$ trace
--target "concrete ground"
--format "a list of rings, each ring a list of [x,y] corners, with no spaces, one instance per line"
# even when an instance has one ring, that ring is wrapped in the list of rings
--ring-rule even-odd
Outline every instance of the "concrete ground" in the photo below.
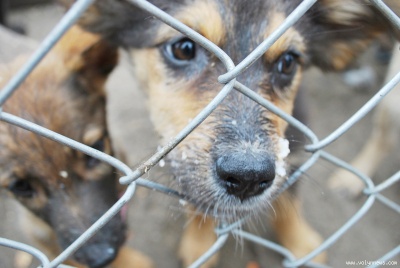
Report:
[[[185,227],[185,216],[178,200],[147,189],[139,189],[131,203],[129,221],[133,239],[129,240],[129,244],[149,255],[156,262],[156,267],[171,268],[179,267],[179,263],[175,256],[180,236]],[[155,151],[158,145],[157,138],[145,109],[145,96],[135,86],[124,61],[113,74],[109,82],[109,121],[112,134],[119,146],[124,148],[128,155],[130,166],[135,167]],[[376,81],[363,90],[355,90],[345,86],[339,74],[323,74],[314,69],[307,72],[304,83],[308,99],[308,107],[310,115],[310,126],[321,139],[334,130],[366,102],[377,89],[385,70],[385,66],[376,62],[371,52],[365,56],[361,63],[371,65],[377,75]],[[328,264],[333,267],[346,267],[345,261],[373,261],[400,244],[400,215],[379,203],[375,203],[366,215],[328,250],[329,259]],[[299,189],[306,217],[325,239],[341,226],[363,205],[365,198],[347,199],[330,190],[327,186],[327,179],[336,167],[320,159],[299,182]],[[279,267],[282,260],[278,254],[254,244],[231,238],[221,251],[221,260],[218,267],[233,268],[245,267],[249,261],[257,261],[261,267]],[[62,14],[62,9],[49,4],[13,11],[10,17],[11,22],[25,27],[29,36],[37,41],[42,40]],[[356,155],[371,131],[371,114],[326,149],[344,160],[350,160]],[[29,243],[15,222],[19,208],[12,199],[1,193],[0,198],[0,237],[5,237]],[[396,151],[383,163],[374,178],[376,182],[384,180],[399,170],[400,154]],[[8,40],[0,39],[0,60],[3,62],[11,58],[20,49],[15,49],[16,42]],[[148,179],[168,185],[172,185],[167,168],[157,168],[149,172]],[[270,230],[266,216],[264,223],[255,222],[248,229],[266,238],[274,239],[274,233]],[[12,267],[14,251],[6,248],[0,248],[0,268]],[[400,188],[398,183],[383,193],[394,201],[400,202],[399,193]],[[394,258],[400,268],[400,256]]]

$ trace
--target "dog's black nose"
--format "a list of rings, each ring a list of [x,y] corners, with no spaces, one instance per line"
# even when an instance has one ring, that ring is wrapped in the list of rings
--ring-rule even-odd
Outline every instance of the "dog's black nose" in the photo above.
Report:
[[[238,197],[242,201],[253,196],[259,195],[266,189],[271,186],[275,176],[275,166],[273,158],[269,156],[254,155],[250,153],[235,153],[223,156],[218,158],[216,162],[216,170],[219,180],[226,189],[228,193]]]
[[[113,247],[108,244],[104,243],[105,244],[93,244],[85,246],[79,250],[75,253],[75,257],[78,262],[86,265],[92,268],[99,268],[104,267],[112,262],[116,258],[117,254],[117,250]]]

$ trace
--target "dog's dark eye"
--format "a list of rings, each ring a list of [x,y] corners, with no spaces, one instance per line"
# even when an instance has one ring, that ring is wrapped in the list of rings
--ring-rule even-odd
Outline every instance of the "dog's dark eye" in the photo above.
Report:
[[[96,158],[92,157],[88,155],[86,157],[86,164],[87,168],[93,168],[98,165],[101,161]],[[105,148],[105,143],[104,139],[100,139],[91,145],[92,148],[97,150],[103,152]]]
[[[175,59],[179,60],[186,61],[193,59],[195,56],[195,43],[191,40],[187,38],[184,38],[176,42],[171,45],[171,52]]]
[[[284,88],[290,84],[297,70],[299,59],[299,55],[293,52],[287,52],[285,53],[279,57],[279,59],[275,62],[273,70],[272,83],[280,88]]]
[[[25,179],[18,179],[20,180],[16,180],[9,185],[8,188],[13,194],[19,197],[30,198],[31,198],[34,196],[35,192],[29,181]]]
[[[282,74],[289,75],[290,75],[295,71],[297,63],[295,57],[292,53],[286,53],[278,60],[277,65],[277,71]]]
[[[165,49],[166,54],[168,58],[177,64],[184,64],[191,60],[195,58],[196,54],[196,44],[191,40],[187,38],[182,38],[172,43],[166,44]]]

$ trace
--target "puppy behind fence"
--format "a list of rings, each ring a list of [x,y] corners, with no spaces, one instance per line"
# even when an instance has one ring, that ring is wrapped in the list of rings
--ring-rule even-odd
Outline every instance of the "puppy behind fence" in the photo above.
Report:
[[[127,175],[120,181],[125,184],[132,183],[131,188],[137,184],[167,192],[172,192],[163,187],[138,178],[146,172],[148,168],[154,165],[168,152],[173,148],[210,114],[230,91],[234,88],[266,108],[270,111],[279,115],[291,124],[297,126],[314,143],[307,148],[311,151],[315,151],[314,155],[287,181],[287,186],[294,182],[298,176],[310,167],[320,157],[324,158],[346,168],[351,169],[348,165],[320,150],[326,146],[325,139],[320,143],[314,133],[296,120],[287,115],[275,106],[246,87],[232,79],[241,71],[267,50],[277,38],[309,8],[316,1],[304,1],[301,6],[292,13],[281,27],[276,31],[259,47],[244,60],[238,67],[234,67],[229,57],[218,48],[200,35],[184,26],[161,11],[144,1],[130,1],[150,12],[160,19],[181,31],[195,41],[199,42],[214,53],[225,63],[231,75],[221,76],[219,80],[223,82],[230,81],[211,103],[170,143],[150,159],[139,169],[132,171],[123,164],[105,155],[91,151],[65,138],[34,126],[28,122],[21,122],[20,125],[30,128],[35,132],[54,139],[62,143],[67,144],[113,165]],[[307,262],[328,247],[365,214],[376,198],[384,200],[379,194],[370,196],[361,210],[339,230],[328,239],[316,250],[300,260],[296,260],[283,248],[236,229],[236,225],[225,227],[218,231],[220,238],[211,250],[192,267],[197,267],[220,248],[229,233],[233,232],[253,241],[262,244],[279,252],[287,257],[286,266],[297,266]],[[53,267],[60,263],[73,251],[83,243],[91,234],[95,230],[109,219],[108,216],[101,219],[86,233],[54,261],[45,265]],[[396,75],[376,96],[385,95],[400,79],[400,75]],[[2,120],[15,124],[19,124],[15,118],[10,118],[2,112]],[[110,210],[110,214],[114,214],[121,208],[120,203],[126,202],[126,199],[121,199],[118,205]],[[84,8],[89,1],[80,1],[73,7],[77,9]],[[361,174],[358,175],[365,180],[370,190],[374,188],[372,182]],[[369,110],[376,104],[377,97],[365,107],[364,111]],[[351,125],[362,117],[362,113],[357,115],[346,125]],[[398,253],[399,249],[397,248],[384,257],[388,258],[392,255]],[[344,132],[340,129],[339,133],[329,137],[337,137]],[[67,14],[78,14],[74,9]],[[68,19],[65,27],[73,22]],[[390,181],[394,184],[399,178]],[[6,98],[1,98],[3,104]],[[397,208],[396,203],[391,206]],[[27,69],[34,68],[30,65]],[[356,170],[352,171],[357,174]]]

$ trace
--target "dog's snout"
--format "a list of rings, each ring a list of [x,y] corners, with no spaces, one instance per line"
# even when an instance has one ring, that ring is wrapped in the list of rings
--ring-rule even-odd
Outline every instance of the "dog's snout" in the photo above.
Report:
[[[75,257],[78,262],[85,264],[92,268],[99,268],[104,267],[110,263],[116,258],[117,254],[117,250],[109,244],[106,243],[102,244],[94,244],[84,247],[80,250],[75,253]]]
[[[226,189],[228,193],[237,197],[242,201],[246,199],[260,194],[270,187],[275,177],[275,165],[271,156],[256,156],[250,153],[233,153],[235,154],[226,155],[219,157],[216,162],[216,171],[219,181]]]

